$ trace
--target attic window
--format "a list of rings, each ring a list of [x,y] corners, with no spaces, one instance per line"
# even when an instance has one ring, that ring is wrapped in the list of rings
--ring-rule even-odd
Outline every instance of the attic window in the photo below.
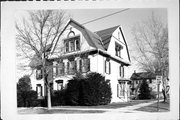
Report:
[[[66,54],[68,52],[79,51],[80,49],[80,36],[74,36],[76,37],[72,37],[64,40],[65,50]]]
[[[120,44],[116,43],[115,44],[115,55],[119,57],[121,57],[121,51],[123,48]]]

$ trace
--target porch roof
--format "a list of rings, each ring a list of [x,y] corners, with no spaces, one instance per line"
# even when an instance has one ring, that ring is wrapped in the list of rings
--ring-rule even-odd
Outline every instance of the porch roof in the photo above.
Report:
[[[156,77],[156,75],[154,73],[150,72],[140,72],[138,73],[133,73],[130,79],[133,80],[138,80],[151,79],[155,79]]]

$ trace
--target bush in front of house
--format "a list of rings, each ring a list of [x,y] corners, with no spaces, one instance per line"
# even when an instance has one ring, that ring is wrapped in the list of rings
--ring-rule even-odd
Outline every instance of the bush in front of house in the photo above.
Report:
[[[52,106],[58,106],[65,105],[66,104],[65,99],[66,89],[61,90],[53,91],[51,98],[53,99],[51,99],[52,101]]]
[[[140,87],[139,92],[138,98],[141,99],[151,99],[151,92],[148,84],[146,80],[143,80],[143,81]]]
[[[67,87],[65,98],[66,100],[66,104],[69,105],[84,105],[88,106],[97,105],[105,105],[109,103],[110,103],[111,99],[111,94],[112,96],[111,89],[109,83],[109,81],[105,81],[105,79],[101,74],[93,72],[94,73],[89,73],[84,77],[82,78],[81,76],[80,78],[76,76],[71,80],[68,82]]]
[[[19,80],[17,84],[17,106],[20,107],[31,107],[38,106],[39,104],[38,100],[37,99],[37,92],[32,90],[31,88],[31,84],[29,76],[26,75],[21,78]]]

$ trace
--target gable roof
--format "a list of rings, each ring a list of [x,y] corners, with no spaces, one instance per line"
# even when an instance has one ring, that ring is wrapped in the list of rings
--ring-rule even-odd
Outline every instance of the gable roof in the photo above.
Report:
[[[70,19],[60,34],[61,37],[62,34],[71,22],[72,23],[73,23],[78,26],[82,28],[83,30],[84,28],[84,30],[87,35],[89,39],[87,39],[88,44],[93,47],[97,49],[105,50],[102,42],[100,37],[96,34],[92,32],[86,28],[82,25],[72,19]],[[53,53],[56,47],[58,40],[57,40],[54,47],[53,48],[52,53]]]
[[[156,77],[156,75],[154,73],[150,72],[140,72],[138,73],[133,73],[130,79],[133,80],[137,80],[150,79],[155,79]]]
[[[116,26],[102,30],[96,32],[92,32],[86,28],[82,25],[72,19],[70,19],[65,26],[59,36],[61,36],[68,26],[68,25],[72,23],[76,26],[80,27],[86,35],[87,39],[87,43],[92,47],[96,48],[96,49],[106,53],[107,55],[106,51],[109,45],[110,41],[111,38],[114,31],[119,27],[122,34],[121,28],[118,26],[120,25]],[[114,58],[113,56],[113,58],[118,60],[116,61],[120,61],[127,64],[127,65],[131,65],[130,64],[128,61],[124,61],[122,58],[121,60],[118,58]],[[52,49],[51,53],[52,55],[55,49],[59,39],[57,39],[57,42],[56,40],[55,44]],[[128,58],[129,56],[129,51],[128,53]],[[124,41],[125,39],[123,35]],[[127,45],[125,42],[126,46],[127,47]],[[126,47],[127,51],[128,51],[128,50]],[[129,60],[130,62],[130,57]]]
[[[103,44],[106,50],[107,50],[110,42],[111,36],[112,38],[112,34],[119,26],[120,25],[116,26],[102,30],[94,32],[99,36],[100,36]]]

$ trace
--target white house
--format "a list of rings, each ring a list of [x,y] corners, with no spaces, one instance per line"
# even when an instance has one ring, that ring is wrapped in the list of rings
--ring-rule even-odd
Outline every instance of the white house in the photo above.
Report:
[[[50,78],[52,87],[55,90],[60,90],[65,87],[68,81],[75,75],[76,71],[80,72],[83,74],[90,72],[97,72],[105,76],[105,79],[110,81],[112,92],[112,98],[111,102],[123,102],[129,100],[129,95],[130,90],[129,85],[129,80],[125,76],[126,69],[130,64],[130,58],[126,41],[123,34],[121,26],[117,26],[96,32],[92,32],[74,20],[70,19],[64,28],[61,34],[60,39],[58,39],[52,47],[50,53],[51,53],[49,57],[52,62],[53,67],[52,72],[52,78]],[[41,69],[37,69],[35,74],[30,78],[35,82],[32,86],[34,90],[37,90],[39,98],[40,97],[45,95],[44,81],[42,79]]]

